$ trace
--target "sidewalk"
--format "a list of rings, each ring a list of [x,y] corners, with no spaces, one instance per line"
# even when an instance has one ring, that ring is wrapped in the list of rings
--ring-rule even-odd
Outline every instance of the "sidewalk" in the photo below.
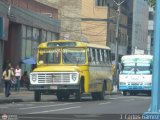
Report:
[[[27,101],[31,101],[32,98],[32,101],[34,97],[32,96],[34,95],[33,91],[22,90],[18,91],[13,91],[12,89],[11,94],[9,97],[5,97],[4,93],[2,91],[0,94],[0,104],[6,103],[21,102]]]

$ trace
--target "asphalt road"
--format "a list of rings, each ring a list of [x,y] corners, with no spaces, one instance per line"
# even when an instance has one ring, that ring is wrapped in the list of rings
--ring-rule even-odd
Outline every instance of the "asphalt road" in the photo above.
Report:
[[[88,120],[93,120],[99,118],[103,118],[116,116],[120,119],[124,117],[125,119],[125,114],[133,114],[137,115],[142,114],[148,110],[150,103],[150,97],[142,95],[140,96],[131,96],[113,95],[109,96],[109,95],[102,101],[93,101],[90,96],[85,96],[81,102],[77,102],[72,99],[68,101],[62,101],[60,102],[55,99],[42,101],[40,102],[32,102],[34,101],[16,103],[2,104],[0,104],[0,113],[10,115],[10,117],[16,117],[18,116],[20,120],[37,119],[48,119],[53,119],[53,114],[55,118],[56,117],[54,120],[59,117],[66,120],[68,119],[73,120],[71,119],[77,120],[75,119],[80,120],[84,118]]]

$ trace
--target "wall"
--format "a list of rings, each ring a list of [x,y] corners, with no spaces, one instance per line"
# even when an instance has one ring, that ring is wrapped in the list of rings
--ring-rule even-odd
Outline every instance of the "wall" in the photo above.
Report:
[[[122,13],[120,15],[119,29],[118,46],[118,54],[123,55],[127,54],[128,40],[127,30],[128,16],[127,16]],[[113,21],[108,23],[108,30],[109,30],[107,34],[108,34],[108,45],[111,47],[112,53],[115,53],[116,48],[115,43],[116,45],[116,37],[115,39],[116,31],[116,27],[117,17],[117,13],[115,9],[111,8],[109,8],[109,14],[108,18],[112,18]]]
[[[144,50],[146,54],[147,52],[147,45],[148,29],[148,5],[146,1],[142,0],[134,0],[133,3],[133,16],[132,31],[132,54],[134,54],[135,49]]]
[[[108,8],[106,6],[104,7],[96,6],[95,4],[95,0],[82,0],[82,6],[81,17],[85,19],[90,18],[87,20],[83,20],[81,24],[82,35],[85,36],[88,41],[96,44],[106,45],[107,44],[106,40],[107,34],[106,36],[107,30],[107,24],[106,20],[108,12]]]
[[[18,7],[20,7],[26,9],[32,10],[32,11],[46,15],[51,16],[56,19],[58,19],[58,13],[57,15],[58,11],[56,8],[50,7],[47,5],[45,5],[33,0],[6,0],[7,2]]]

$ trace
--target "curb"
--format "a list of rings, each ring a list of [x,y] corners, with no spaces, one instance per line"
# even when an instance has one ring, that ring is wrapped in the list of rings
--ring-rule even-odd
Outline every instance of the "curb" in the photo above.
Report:
[[[4,100],[0,100],[0,104],[9,103],[10,103],[23,102],[23,100],[21,99],[2,99]]]

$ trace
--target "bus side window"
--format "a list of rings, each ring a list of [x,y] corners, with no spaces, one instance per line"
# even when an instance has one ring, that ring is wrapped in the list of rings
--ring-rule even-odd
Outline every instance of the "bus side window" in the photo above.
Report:
[[[89,64],[95,64],[95,49],[91,48],[89,48],[88,53],[88,58]]]
[[[102,51],[100,48],[99,52],[100,50],[100,55],[99,53],[100,57],[100,64],[103,64],[103,60]]]
[[[100,50],[98,49],[96,49],[97,53],[97,64],[100,64]]]
[[[109,50],[105,50],[107,51],[107,64],[110,64],[110,59]]]
[[[107,63],[107,53],[105,49],[104,51],[104,61],[106,65]]]
[[[101,54],[102,64],[104,64],[104,50],[101,50]]]
[[[96,62],[96,54],[95,49],[92,49],[92,64],[95,64]]]
[[[108,57],[107,58],[108,64],[111,64],[111,51],[110,50],[106,50],[108,51]]]
[[[88,48],[88,59],[89,65],[91,63],[92,57],[92,52],[91,48]]]

